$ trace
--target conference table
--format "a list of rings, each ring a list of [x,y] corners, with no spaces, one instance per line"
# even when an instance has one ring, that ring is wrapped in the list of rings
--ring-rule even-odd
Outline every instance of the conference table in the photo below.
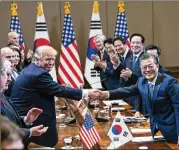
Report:
[[[57,122],[58,138],[58,142],[54,148],[57,149],[63,149],[65,145],[64,140],[64,139],[69,138],[69,137],[73,139],[71,144],[73,148],[78,149],[85,149],[80,140],[78,139],[81,126],[79,122],[81,120],[77,119],[76,123],[67,125],[63,128],[59,127],[59,118],[57,118]],[[172,144],[165,141],[161,141],[143,142],[134,142],[130,141],[125,144],[119,147],[118,149],[139,149],[143,147],[144,148],[160,150],[159,149],[165,150],[172,149],[179,149],[179,148],[177,148],[176,144]],[[107,149],[111,141],[110,140],[107,135],[108,132],[111,126],[116,115],[116,112],[111,111],[110,116],[110,118],[108,122],[97,122],[94,116],[93,115],[94,108],[90,108],[91,115],[94,122],[95,126],[98,130],[98,132],[101,137],[103,136],[103,140],[99,141],[100,149]],[[133,128],[139,128],[137,129],[144,128],[150,128],[150,124],[146,121],[142,121],[144,122],[130,123],[126,123],[127,126],[129,130]],[[125,110],[120,112],[122,116],[133,116],[135,112],[129,111],[133,108],[132,107],[128,105],[121,106],[125,108]],[[132,133],[133,137],[147,136],[151,136],[151,133],[142,133],[136,134]],[[30,142],[29,146],[29,150],[30,149],[36,148],[35,149],[39,148],[43,149],[43,147]],[[61,113],[68,115],[70,110],[66,111],[67,110],[61,110],[60,114]],[[103,109],[104,103],[101,103],[99,107],[101,108],[99,109]],[[160,131],[159,133],[158,131],[157,135],[161,135]]]

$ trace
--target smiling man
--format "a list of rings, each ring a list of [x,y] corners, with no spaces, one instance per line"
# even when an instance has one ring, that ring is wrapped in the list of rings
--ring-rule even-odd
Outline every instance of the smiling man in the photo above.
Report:
[[[155,56],[151,54],[145,53],[147,54],[142,55],[139,61],[140,61],[140,66],[143,77],[140,77],[137,82],[137,84],[129,87],[119,88],[115,90],[99,92],[101,93],[101,97],[103,97],[111,99],[120,99],[126,97],[138,95],[140,95],[145,104],[150,116],[150,124],[153,138],[156,133],[160,130],[162,134],[167,141],[173,143],[177,143],[179,146],[179,84],[178,84],[176,79],[164,73],[162,73],[158,72],[159,63],[158,62],[158,58]]]
[[[13,103],[17,109],[18,113],[23,116],[27,113],[30,108],[36,107],[42,109],[43,113],[39,117],[33,124],[33,126],[42,124],[45,126],[49,127],[46,133],[40,137],[36,138],[37,137],[32,137],[32,141],[40,145],[52,147],[55,146],[58,141],[58,135],[56,127],[56,120],[55,107],[54,96],[68,98],[72,99],[79,100],[86,97],[91,95],[89,91],[82,90],[78,89],[75,89],[63,86],[54,81],[49,73],[53,67],[55,63],[57,52],[56,50],[49,46],[40,46],[36,51],[34,55],[33,62],[21,72],[16,81],[12,90],[12,95],[11,95]]]

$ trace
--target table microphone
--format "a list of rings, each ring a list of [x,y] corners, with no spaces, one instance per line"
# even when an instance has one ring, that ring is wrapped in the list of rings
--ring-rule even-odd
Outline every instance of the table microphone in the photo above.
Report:
[[[71,124],[76,123],[76,118],[74,117],[73,116],[71,112],[72,111],[67,111],[70,112],[70,117],[66,117],[65,120],[65,124]]]
[[[109,120],[109,118],[107,117],[101,117],[97,114],[101,111],[100,110],[96,113],[95,118],[98,122],[108,122]]]

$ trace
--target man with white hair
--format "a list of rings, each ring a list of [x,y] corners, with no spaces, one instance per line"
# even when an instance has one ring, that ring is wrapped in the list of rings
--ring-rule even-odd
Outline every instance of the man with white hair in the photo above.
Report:
[[[12,70],[12,74],[11,78],[12,78],[11,82],[9,84],[8,88],[5,93],[6,96],[10,97],[11,95],[12,88],[14,84],[14,83],[16,80],[18,76],[18,73],[15,68],[15,54],[13,50],[11,48],[7,47],[3,47],[1,50],[1,58],[2,60],[6,60],[10,61]]]
[[[108,62],[110,62],[109,56],[106,51],[103,43],[105,40],[106,39],[104,35],[99,34],[95,36],[94,39],[94,43],[98,51],[98,53],[97,54],[93,54],[92,53],[91,58],[95,64],[94,67],[94,68],[96,71],[100,71],[100,77],[102,86],[104,89],[108,89],[107,88],[105,81],[108,79],[108,75],[106,73],[105,75],[105,70]]]
[[[39,138],[33,137],[31,142],[36,141],[37,144],[51,147],[55,146],[58,141],[58,135],[56,127],[56,118],[55,109],[54,96],[59,97],[69,98],[73,99],[78,100],[87,96],[93,98],[98,96],[94,92],[71,88],[63,86],[54,81],[49,73],[53,67],[56,59],[57,51],[49,46],[41,46],[36,49],[35,55],[34,53],[33,63],[32,63],[22,71],[15,83],[12,92],[12,99],[13,103],[18,110],[19,115],[24,115],[29,109],[33,107],[37,107],[43,110],[43,112],[39,118],[39,119],[35,121],[33,125],[37,125],[42,124],[49,127],[46,134],[43,135]]]
[[[10,32],[8,34],[8,44],[13,44],[17,46],[19,46],[19,38],[18,34],[14,31]]]
[[[41,125],[30,128],[29,128],[28,124],[31,123],[37,119],[39,115],[44,111],[42,110],[37,108],[33,108],[29,110],[28,111],[23,117],[19,116],[19,115],[17,112],[10,99],[5,96],[4,93],[8,88],[8,84],[10,83],[11,79],[12,70],[11,67],[11,63],[7,60],[1,60],[0,67],[0,89],[1,95],[0,93],[1,111],[1,115],[5,116],[10,120],[19,126],[25,132],[25,136],[23,140],[25,145],[28,145],[28,143],[30,140],[31,136],[39,136],[47,131],[48,127],[43,127],[42,123]]]

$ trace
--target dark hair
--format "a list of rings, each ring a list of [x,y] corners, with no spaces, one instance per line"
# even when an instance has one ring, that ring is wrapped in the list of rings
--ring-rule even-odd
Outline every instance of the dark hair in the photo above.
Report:
[[[1,115],[0,114],[1,124],[1,144],[4,142],[10,143],[15,140],[13,138],[12,136],[15,134],[16,135],[21,139],[23,139],[24,135],[24,131],[23,133],[20,128],[8,119],[8,118]]]
[[[113,46],[113,39],[111,38],[109,38],[105,40],[104,41],[103,43],[104,45],[108,43],[108,44],[112,44]]]
[[[140,65],[141,63],[141,61],[144,60],[151,58],[155,59],[154,60],[154,62],[157,66],[159,64],[158,57],[157,57],[154,55],[148,53],[144,53],[139,59]]]
[[[119,40],[120,41],[124,44],[126,44],[126,42],[123,38],[119,37],[115,37],[113,41],[114,44],[114,42]]]
[[[13,44],[10,44],[9,47],[11,49],[14,51],[18,52],[20,60],[19,61],[19,62],[16,67],[16,68],[19,73],[22,69],[21,66],[22,68],[22,63],[21,65],[22,61],[22,58],[20,46],[19,48],[15,48],[17,47],[19,47]],[[16,46],[16,47],[12,47],[15,46]]]
[[[139,33],[135,33],[130,36],[130,41],[131,43],[131,39],[135,36],[137,36],[141,37],[141,39],[142,45],[145,41],[145,39],[143,35]]]
[[[157,51],[158,56],[162,55],[161,54],[161,50],[160,47],[154,44],[148,44],[150,45],[146,46],[144,51],[145,53],[149,50],[153,50],[156,49]]]

